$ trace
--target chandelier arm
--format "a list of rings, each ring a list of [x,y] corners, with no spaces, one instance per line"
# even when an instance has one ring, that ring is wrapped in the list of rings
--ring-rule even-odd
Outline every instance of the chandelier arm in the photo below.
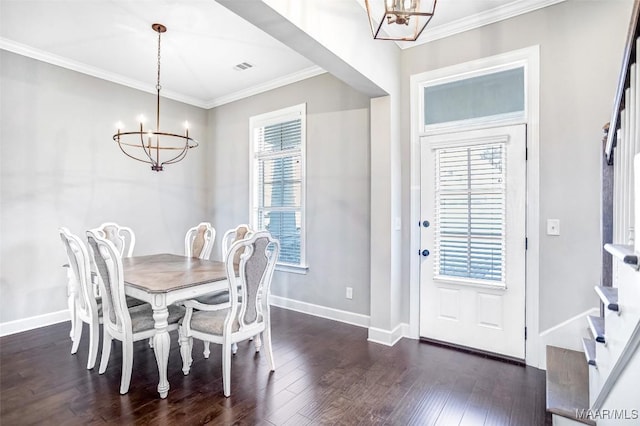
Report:
[[[150,164],[148,160],[141,159],[130,154],[122,147],[122,143],[118,140],[116,140],[117,135],[114,135],[114,140],[117,142],[120,149],[126,156],[133,159],[144,163]],[[135,146],[130,144],[125,144],[123,145],[130,146]]]
[[[185,150],[180,153],[181,154],[171,159],[165,161],[161,164],[171,164],[176,163],[180,161],[184,158],[185,158],[187,153],[187,149],[185,147]]]
[[[189,149],[191,149],[199,146],[199,142],[191,137],[187,137],[183,135],[179,135],[165,132],[144,132],[142,133],[137,131],[135,132],[122,132],[113,136],[113,140],[117,142],[116,138],[120,136],[133,135],[140,136],[144,136],[150,133],[153,135],[173,137],[188,140],[189,144]],[[158,149],[163,150],[182,150],[182,147],[162,147],[162,146]],[[127,146],[132,146],[137,148],[141,148],[139,143],[132,144],[134,143],[118,142]]]
[[[139,133],[140,137],[140,145],[144,152],[150,160],[150,164],[154,165],[158,163],[157,162],[153,160],[152,156],[151,155],[151,145],[149,141],[148,151],[146,147],[145,149],[144,140],[144,134],[142,124],[140,126],[140,132],[136,132],[134,133]]]
[[[189,148],[189,142],[187,139],[184,146],[179,154],[173,158],[170,159],[163,162],[162,165],[167,164],[172,164],[180,161],[184,158],[185,158]]]

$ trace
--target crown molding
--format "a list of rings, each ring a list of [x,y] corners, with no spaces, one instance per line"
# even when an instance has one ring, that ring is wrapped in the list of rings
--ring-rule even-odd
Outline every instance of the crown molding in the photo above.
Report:
[[[47,63],[58,66],[128,87],[152,94],[156,94],[155,85],[151,85],[94,67],[56,55],[4,38],[0,37],[0,49],[8,51]],[[198,99],[167,90],[162,90],[162,97],[177,101],[202,108],[206,108],[206,103]]]
[[[434,27],[428,27],[416,42],[398,42],[399,47],[403,49],[414,47],[430,42],[484,26],[504,20],[566,1],[567,0],[517,0],[504,6],[493,9],[477,14],[457,20],[447,24]]]
[[[205,105],[207,109],[213,108],[245,98],[300,81],[326,73],[327,71],[317,66],[313,66],[283,77],[272,80],[268,82],[235,92],[231,94],[213,99]]]
[[[0,49],[8,51],[37,60],[118,84],[152,94],[156,94],[155,85],[151,85],[94,67],[56,55],[4,38],[0,37]],[[218,106],[290,84],[325,73],[326,71],[319,67],[314,66],[289,75],[224,96],[207,101],[187,96],[167,90],[162,90],[162,97],[205,109],[209,109]]]

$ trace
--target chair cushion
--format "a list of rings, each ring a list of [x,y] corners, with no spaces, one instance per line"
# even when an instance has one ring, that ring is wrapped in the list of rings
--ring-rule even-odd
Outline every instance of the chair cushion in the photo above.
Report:
[[[197,331],[209,334],[218,335],[223,335],[224,322],[229,311],[229,308],[216,311],[194,311],[191,320],[191,329]],[[239,330],[239,324],[236,318],[232,325],[232,332],[235,332]]]
[[[130,296],[126,296],[126,303],[129,308],[141,305],[146,303],[148,303]]]
[[[132,328],[134,333],[149,330],[154,328],[153,311],[150,304],[146,303],[128,309],[131,318]],[[183,306],[169,305],[168,308],[169,311],[168,324],[177,324],[185,314],[185,309]]]
[[[230,298],[229,297],[229,291],[222,291],[224,292],[219,292],[207,294],[203,296],[196,298],[195,300],[200,303],[210,305],[215,305],[229,302]]]

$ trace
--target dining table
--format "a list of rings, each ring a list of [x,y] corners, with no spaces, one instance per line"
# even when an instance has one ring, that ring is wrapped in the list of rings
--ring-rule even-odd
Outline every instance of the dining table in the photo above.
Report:
[[[153,338],[153,348],[158,367],[159,381],[157,389],[161,398],[166,398],[170,387],[167,376],[167,371],[170,347],[171,343],[168,328],[168,305],[181,301],[196,298],[209,293],[228,290],[228,283],[225,266],[223,262],[165,253],[130,257],[122,259],[125,288],[125,294],[151,304],[153,311],[155,334]]]

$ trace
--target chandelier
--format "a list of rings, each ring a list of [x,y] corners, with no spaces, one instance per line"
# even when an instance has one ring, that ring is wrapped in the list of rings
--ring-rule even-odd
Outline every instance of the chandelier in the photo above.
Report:
[[[154,23],[151,28],[158,33],[157,61],[156,108],[156,130],[144,129],[145,120],[143,116],[138,117],[139,131],[122,131],[123,124],[117,123],[117,133],[113,135],[113,139],[125,155],[139,161],[151,164],[151,169],[158,172],[163,170],[163,166],[181,161],[186,155],[189,149],[197,147],[199,143],[189,136],[189,124],[185,121],[185,134],[177,134],[160,131],[160,70],[161,34],[167,30],[163,24]]]
[[[437,0],[365,0],[366,7],[369,18],[369,22],[374,39],[404,41],[414,41],[418,38],[432,18],[435,10]]]

